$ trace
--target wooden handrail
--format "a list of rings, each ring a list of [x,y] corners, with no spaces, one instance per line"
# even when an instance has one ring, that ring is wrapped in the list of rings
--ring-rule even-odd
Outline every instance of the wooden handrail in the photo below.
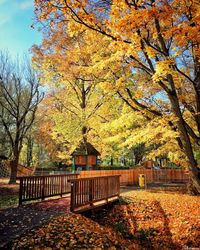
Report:
[[[25,176],[16,178],[20,181],[19,198],[19,205],[21,205],[23,201],[26,201],[40,199],[44,200],[47,197],[51,197],[60,195],[61,196],[64,194],[70,193],[71,189],[70,184],[67,180],[78,178],[78,174],[67,174],[63,175],[56,175],[34,176]]]
[[[35,177],[33,178],[38,177],[55,177],[64,176],[75,175],[79,176],[79,174],[77,173],[73,173],[75,174],[56,174],[50,175],[52,174],[48,175],[42,175],[28,176],[22,176],[15,178],[18,180],[23,179],[21,178],[25,178],[29,179]]]

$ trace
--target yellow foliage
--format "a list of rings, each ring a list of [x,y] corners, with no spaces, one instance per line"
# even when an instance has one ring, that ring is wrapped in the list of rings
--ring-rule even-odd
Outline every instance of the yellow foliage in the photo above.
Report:
[[[60,1],[59,3],[65,7],[57,8],[49,1],[35,0],[36,10],[37,15],[43,20],[51,19],[54,24],[49,27],[48,34],[40,49],[35,49],[35,58],[38,68],[42,70],[42,80],[61,97],[63,104],[77,111],[77,106],[76,93],[73,92],[74,88],[79,92],[80,88],[80,78],[87,82],[86,88],[92,88],[92,93],[90,101],[84,112],[78,111],[79,121],[75,124],[90,126],[101,132],[101,138],[120,145],[119,147],[128,146],[143,142],[148,146],[156,144],[157,148],[153,150],[149,156],[167,154],[177,162],[177,155],[171,156],[172,151],[179,155],[181,160],[185,160],[175,139],[180,135],[169,126],[169,121],[179,130],[177,119],[172,113],[179,113],[197,135],[199,133],[196,119],[198,103],[194,81],[199,78],[194,76],[197,72],[200,49],[200,38],[199,34],[200,24],[200,7],[198,1],[174,0],[170,1],[134,1],[134,5],[127,1],[113,0],[111,5],[106,8],[97,6],[93,8],[90,1]],[[63,131],[68,131],[73,122],[69,122],[69,127],[61,124],[68,118],[75,119],[67,113],[66,117],[62,112],[58,114],[53,110],[49,111],[52,116],[56,125],[60,128],[55,136]],[[94,116],[88,116],[101,99],[105,102]],[[119,98],[123,99],[133,109],[128,111],[122,107]],[[172,100],[175,96],[180,111],[175,111]],[[67,95],[69,102],[65,101]],[[110,107],[110,101],[114,107]]]

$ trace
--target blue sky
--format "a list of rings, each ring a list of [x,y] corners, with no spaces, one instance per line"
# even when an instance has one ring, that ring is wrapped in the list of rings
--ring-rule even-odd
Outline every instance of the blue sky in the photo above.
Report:
[[[29,50],[33,44],[40,44],[42,35],[36,29],[32,29],[31,26],[33,23],[34,14],[33,10],[34,10],[33,0],[0,0],[0,50],[7,50],[13,57],[18,56],[22,56],[25,52],[30,54]]]

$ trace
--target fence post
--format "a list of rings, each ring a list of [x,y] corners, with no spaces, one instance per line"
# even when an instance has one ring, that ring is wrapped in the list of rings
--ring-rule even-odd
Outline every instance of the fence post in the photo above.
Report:
[[[92,206],[93,202],[93,179],[90,179],[89,182],[89,198],[90,206]]]
[[[117,179],[118,181],[118,188],[117,192],[118,194],[118,198],[120,195],[120,177],[119,175]]]
[[[72,211],[73,213],[74,209],[74,204],[75,198],[74,200],[75,196],[75,183],[73,182],[71,182],[71,198],[70,207],[70,211]]]
[[[45,176],[42,176],[42,200],[44,200],[45,196]]]
[[[108,195],[109,187],[108,189],[109,184],[109,180],[108,182],[109,177],[106,177],[106,187],[107,185],[106,191],[106,195],[107,199],[106,197],[107,204],[108,202]]]
[[[63,176],[61,175],[60,188],[61,193],[61,197],[62,197],[63,187]]]
[[[23,187],[23,179],[21,176],[20,180],[20,184],[19,193],[19,205],[22,205],[22,201]]]
[[[151,170],[151,178],[150,183],[151,183],[155,182],[153,180],[153,168],[151,168],[150,172]]]

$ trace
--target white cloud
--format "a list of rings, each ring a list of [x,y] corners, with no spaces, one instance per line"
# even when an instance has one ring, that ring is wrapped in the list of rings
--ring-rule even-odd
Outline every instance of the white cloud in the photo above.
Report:
[[[24,10],[31,8],[33,5],[33,1],[32,0],[28,0],[26,1],[25,1],[19,4],[19,9]],[[3,1],[5,0],[1,0]]]

